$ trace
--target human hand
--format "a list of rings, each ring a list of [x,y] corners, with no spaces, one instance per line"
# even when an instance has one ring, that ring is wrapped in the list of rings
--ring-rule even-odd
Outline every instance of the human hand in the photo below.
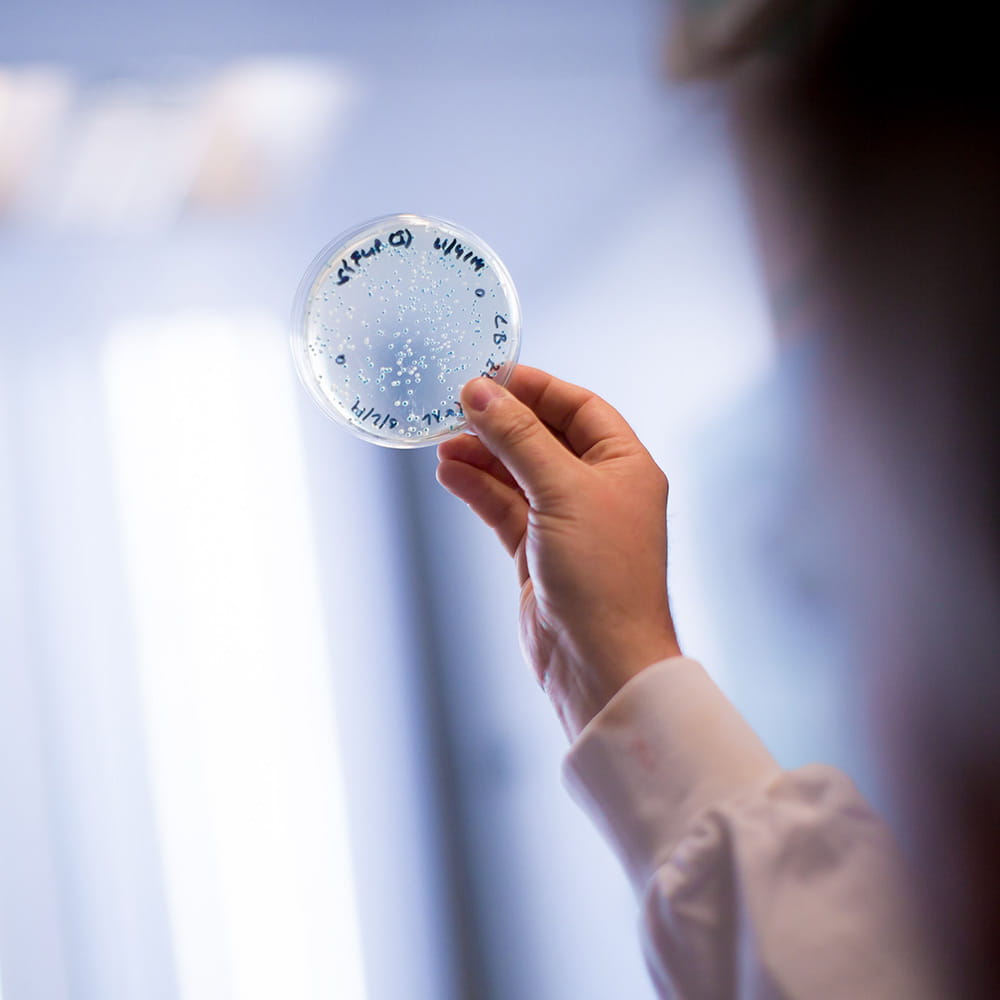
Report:
[[[462,406],[476,436],[466,434],[439,445],[437,478],[444,487],[467,504],[496,534],[514,559],[521,587],[520,620],[522,648],[572,740],[628,679],[656,661],[680,653],[669,610],[666,582],[666,522],[667,480],[621,415],[595,394],[536,369],[517,366],[506,389],[486,378],[476,378],[462,389]]]

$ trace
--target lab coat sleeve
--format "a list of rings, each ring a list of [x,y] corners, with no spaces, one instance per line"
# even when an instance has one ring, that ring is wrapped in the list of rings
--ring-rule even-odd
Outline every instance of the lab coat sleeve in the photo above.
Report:
[[[817,764],[785,772],[697,662],[678,656],[655,664],[627,683],[579,736],[566,757],[563,776],[572,794],[594,820],[620,858],[640,900],[643,949],[659,995],[686,1000],[801,998],[810,1000],[921,997],[930,995],[909,928],[902,867],[890,833],[842,772]]]

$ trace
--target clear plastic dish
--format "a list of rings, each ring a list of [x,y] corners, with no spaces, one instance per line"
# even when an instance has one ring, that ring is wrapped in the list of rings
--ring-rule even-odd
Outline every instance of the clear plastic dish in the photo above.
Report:
[[[408,448],[430,445],[461,432],[467,424],[458,398],[466,381],[483,374],[505,384],[516,364],[520,342],[520,308],[512,279],[497,255],[479,237],[449,222],[410,213],[380,217],[346,232],[326,246],[307,269],[296,294],[291,341],[296,367],[304,385],[324,411],[360,438],[385,447]]]

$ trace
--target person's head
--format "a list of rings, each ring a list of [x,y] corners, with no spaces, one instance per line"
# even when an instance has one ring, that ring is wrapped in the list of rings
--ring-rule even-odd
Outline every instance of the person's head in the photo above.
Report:
[[[816,337],[824,361],[822,391],[830,452],[819,456],[843,512],[844,543],[856,555],[854,583],[873,688],[872,719],[899,806],[899,825],[933,918],[931,929],[961,996],[992,996],[1000,966],[1000,786],[1000,108],[994,45],[985,7],[942,8],[893,0],[838,0],[821,4],[778,2],[745,6],[773,10],[774,20],[758,17],[756,47],[717,44],[706,68],[725,78],[774,282],[811,306],[782,319],[785,335]]]

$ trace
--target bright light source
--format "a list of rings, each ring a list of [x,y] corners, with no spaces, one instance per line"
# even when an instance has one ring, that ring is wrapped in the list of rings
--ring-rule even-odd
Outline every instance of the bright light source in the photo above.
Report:
[[[169,82],[122,79],[76,87],[65,72],[41,66],[11,69],[0,66],[0,215],[15,210],[60,228],[146,233],[171,226],[186,208],[252,210],[289,187],[311,162],[318,143],[326,143],[343,125],[356,97],[356,80],[347,70],[319,60],[287,57],[233,61],[211,76]]]
[[[178,972],[184,1000],[270,1000],[274,998],[362,1000],[364,993],[360,939],[325,641],[290,370],[281,325],[259,316],[237,317],[206,313],[127,323],[112,332],[104,361],[115,480],[134,613],[151,777]]]
[[[193,204],[211,208],[238,208],[258,201],[263,195],[288,183],[316,154],[317,144],[342,130],[348,110],[354,102],[357,88],[354,78],[343,69],[324,63],[289,57],[251,59],[235,63],[220,72],[210,88],[204,103],[204,122],[208,141],[189,195]]]

